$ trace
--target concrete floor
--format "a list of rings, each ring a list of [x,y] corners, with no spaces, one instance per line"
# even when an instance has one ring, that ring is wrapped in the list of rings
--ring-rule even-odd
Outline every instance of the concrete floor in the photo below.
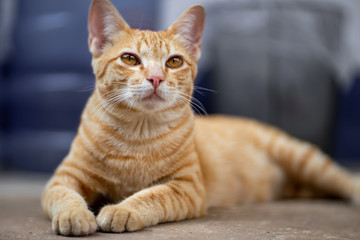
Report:
[[[98,232],[87,239],[125,239],[129,240],[136,239],[158,240],[165,239],[207,239],[266,240],[270,239],[299,240],[337,239],[341,240],[354,239],[360,240],[360,207],[355,207],[339,201],[321,200],[290,200],[259,204],[236,206],[227,209],[221,208],[211,209],[206,217],[174,223],[161,224],[135,233],[111,234]],[[67,239],[63,237],[54,235],[51,231],[51,223],[43,216],[40,206],[40,194],[48,176],[16,174],[0,174],[0,240],[30,239]],[[73,237],[70,239],[79,239]]]

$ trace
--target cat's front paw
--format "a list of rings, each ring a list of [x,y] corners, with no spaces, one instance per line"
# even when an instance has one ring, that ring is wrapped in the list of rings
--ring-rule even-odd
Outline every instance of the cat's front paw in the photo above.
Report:
[[[126,231],[135,231],[143,228],[147,225],[141,215],[131,208],[123,207],[120,205],[115,205],[111,206],[106,206],[102,208],[99,214],[96,219],[98,225],[102,231],[107,232],[118,232],[118,233]]]
[[[53,231],[57,234],[69,236],[69,235],[78,236],[92,235],[97,230],[97,226],[94,214],[88,210],[75,208],[60,212],[55,215],[52,220],[52,227]]]

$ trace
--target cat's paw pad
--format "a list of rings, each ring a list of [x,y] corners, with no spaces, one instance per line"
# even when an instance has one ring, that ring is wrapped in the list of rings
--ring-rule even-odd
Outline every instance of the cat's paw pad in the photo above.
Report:
[[[57,234],[69,236],[70,235],[77,236],[81,236],[90,235],[97,231],[97,226],[94,214],[88,210],[80,209],[71,209],[64,211],[60,212],[55,215],[52,220],[52,227],[53,231]]]
[[[135,231],[144,228],[146,224],[144,222],[140,214],[133,210],[129,208],[122,207],[118,205],[112,206],[105,206],[100,212],[96,219],[98,225],[102,231],[107,232],[114,232]]]

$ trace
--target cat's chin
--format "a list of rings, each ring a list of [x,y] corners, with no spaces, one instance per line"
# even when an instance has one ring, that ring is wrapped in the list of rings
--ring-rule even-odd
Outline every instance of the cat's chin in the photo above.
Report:
[[[145,97],[141,99],[143,102],[147,102],[151,103],[151,102],[155,103],[160,101],[161,102],[165,102],[165,99],[157,94],[152,94],[150,95]]]
[[[146,111],[150,111],[152,112],[161,110],[167,107],[168,107],[169,103],[168,102],[165,98],[160,96],[157,94],[151,94],[151,95],[143,97],[140,102],[141,108]]]

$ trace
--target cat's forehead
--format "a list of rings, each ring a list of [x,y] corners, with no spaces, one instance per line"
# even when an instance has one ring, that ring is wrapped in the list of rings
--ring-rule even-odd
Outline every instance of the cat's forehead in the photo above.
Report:
[[[133,51],[140,55],[145,57],[158,59],[159,58],[167,57],[175,53],[177,53],[182,50],[176,45],[171,37],[165,32],[156,32],[145,30],[130,29],[132,30],[126,34],[128,35],[121,42],[119,46],[122,50],[124,49],[128,49]]]

